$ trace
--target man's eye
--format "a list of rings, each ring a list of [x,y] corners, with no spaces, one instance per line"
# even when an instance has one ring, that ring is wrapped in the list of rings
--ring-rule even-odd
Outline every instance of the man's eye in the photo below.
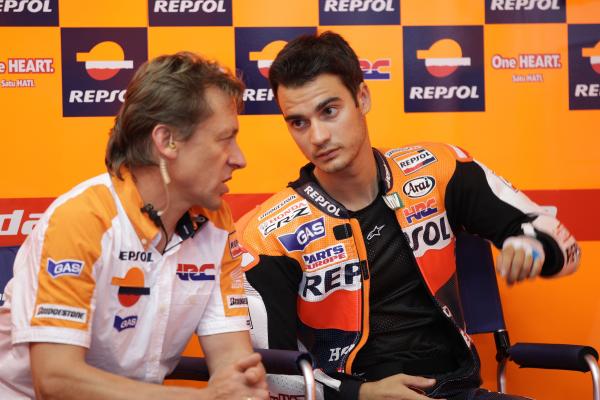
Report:
[[[337,115],[338,111],[338,109],[334,107],[327,107],[323,109],[323,113],[328,116],[333,116]]]
[[[292,127],[296,129],[300,129],[306,126],[306,125],[305,121],[301,120],[292,120],[291,123]]]

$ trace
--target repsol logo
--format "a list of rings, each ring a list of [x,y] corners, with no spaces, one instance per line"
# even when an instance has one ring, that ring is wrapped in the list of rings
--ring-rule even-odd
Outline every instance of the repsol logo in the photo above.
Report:
[[[478,88],[476,85],[469,86],[465,85],[458,86],[412,86],[410,89],[409,99],[452,99],[456,98],[461,99],[479,99]]]
[[[411,198],[419,198],[424,196],[430,193],[434,188],[436,183],[435,179],[431,176],[423,176],[411,180],[407,182],[403,185],[403,190],[404,194]]]
[[[152,262],[156,261],[152,257],[152,252],[136,251],[119,251],[119,259],[125,261],[131,261]]]
[[[215,264],[204,264],[200,266],[197,266],[193,264],[178,264],[177,271],[176,273],[178,278],[183,281],[200,281],[215,280]]]
[[[0,12],[9,13],[20,13],[25,12],[34,14],[37,13],[52,13],[53,9],[51,0],[0,0]]]
[[[87,90],[70,90],[68,103],[89,103],[93,104],[98,103],[112,103],[118,100],[120,103],[124,102],[124,98],[126,90],[125,89],[109,90],[96,90],[91,89]]]
[[[361,272],[360,263],[356,260],[346,263],[342,263],[317,271],[304,273],[300,286],[300,295],[305,301],[314,302],[322,300],[335,291],[342,290],[355,291],[360,289],[361,285]]]
[[[323,11],[327,13],[332,12],[369,12],[369,11],[378,13],[387,12],[392,12],[396,11],[393,0],[325,0],[324,3]]]
[[[546,11],[549,10],[561,10],[561,6],[565,1],[553,0],[491,0],[491,4],[490,9],[493,11],[507,11],[534,10]]]
[[[302,257],[307,270],[312,270],[316,268],[324,266],[346,259],[347,255],[343,244],[336,244],[338,245],[331,246],[325,249],[314,252],[313,253],[303,254]]]
[[[306,195],[314,201],[312,202],[320,208],[320,209],[329,214],[338,217],[340,216],[340,208],[334,204],[329,200],[323,196],[320,192],[313,187],[308,185],[303,190]]]
[[[204,13],[223,13],[227,12],[224,0],[157,0],[154,2],[153,13],[195,13],[200,11]]]
[[[404,233],[407,240],[416,257],[419,257],[429,250],[434,249],[441,249],[449,245],[453,236],[451,229],[448,222],[446,213],[445,212],[426,221],[416,224],[405,229]]]

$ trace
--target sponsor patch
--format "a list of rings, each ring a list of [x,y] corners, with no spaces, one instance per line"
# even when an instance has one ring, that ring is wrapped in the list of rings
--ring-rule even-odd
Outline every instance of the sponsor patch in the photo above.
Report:
[[[397,192],[396,192],[391,193],[391,194],[383,196],[383,199],[386,204],[390,209],[395,210],[402,208],[404,205],[402,200]]]
[[[316,188],[309,184],[308,184],[303,188],[303,192],[312,200],[310,201],[323,211],[333,216],[340,217],[340,208],[330,199],[321,194]]]
[[[345,247],[343,244],[338,244],[310,253],[301,255],[302,256],[306,270],[313,270],[317,268],[326,266],[346,259],[347,255]]]
[[[198,266],[194,264],[187,264],[181,263],[177,265],[177,270],[176,274],[179,279],[183,281],[215,281],[215,264],[205,264]]]
[[[403,185],[403,191],[405,195],[411,198],[419,198],[424,196],[428,194],[432,191],[436,184],[434,177],[430,176],[424,176],[416,178],[410,180]]]
[[[397,164],[405,175],[409,175],[426,166],[437,161],[434,155],[429,151],[425,149],[421,149],[421,150],[393,158],[393,159]]]
[[[323,217],[310,221],[302,225],[293,233],[278,236],[278,239],[283,246],[290,252],[303,250],[309,243],[325,236],[324,218]]]
[[[420,257],[429,250],[436,250],[444,248],[450,244],[453,236],[451,229],[447,220],[447,216],[445,212],[424,221],[404,229],[404,233],[410,246],[414,253],[415,257]]]
[[[81,323],[85,323],[87,320],[87,313],[86,309],[67,306],[66,305],[46,304],[41,304],[36,307],[36,309],[34,317],[40,319],[54,319],[63,320]]]
[[[122,318],[117,315],[116,314],[115,319],[113,325],[116,330],[120,332],[126,329],[135,328],[137,324],[138,318],[138,316],[134,315]]]
[[[308,203],[306,200],[302,200],[293,204],[284,210],[259,225],[259,229],[263,236],[264,237],[276,230],[286,225],[296,218],[302,216],[306,216],[312,214]]]
[[[125,307],[131,307],[137,303],[142,295],[150,295],[150,288],[144,286],[144,273],[139,267],[132,267],[126,273],[125,277],[113,277],[111,281],[111,285],[119,287],[118,292],[118,299],[121,305]]]
[[[65,276],[80,276],[84,266],[84,262],[79,260],[65,260],[55,261],[48,257],[47,266],[47,270],[50,275],[54,278]]]
[[[389,150],[384,153],[386,157],[390,157],[397,154],[398,153],[405,153],[411,151],[422,149],[422,146],[406,146],[404,147],[397,148],[391,149]]]
[[[240,256],[244,253],[244,250],[239,241],[234,235],[233,239],[230,234],[229,243],[229,248],[230,254],[232,258],[236,258]]]
[[[409,224],[427,217],[438,212],[437,204],[435,198],[430,198],[425,201],[417,203],[407,208],[403,209],[403,213],[406,219]]]
[[[247,308],[248,306],[248,300],[246,296],[240,295],[228,295],[227,298],[227,303],[229,308]]]
[[[312,302],[321,301],[332,293],[341,290],[353,291],[360,290],[361,284],[361,269],[358,260],[352,260],[349,262],[336,264],[326,268],[317,271],[304,273],[299,288],[299,296],[306,301]]]
[[[259,216],[258,219],[259,221],[263,219],[267,216],[276,211],[280,209],[285,205],[298,197],[294,194],[292,194],[285,199],[278,203],[274,206],[269,209]]]

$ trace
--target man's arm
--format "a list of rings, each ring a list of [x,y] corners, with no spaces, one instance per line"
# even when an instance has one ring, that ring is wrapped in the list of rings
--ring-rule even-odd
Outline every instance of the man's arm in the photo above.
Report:
[[[160,385],[141,382],[116,375],[88,365],[85,361],[86,348],[72,345],[48,343],[30,343],[30,354],[32,374],[36,398],[47,400],[57,399],[61,400],[80,399],[96,400],[109,399],[119,400],[150,399],[212,399],[212,388],[201,390]]]
[[[445,203],[450,223],[454,231],[462,229],[481,236],[492,241],[501,251],[497,266],[498,271],[504,276],[509,284],[538,276],[558,276],[574,272],[579,264],[579,248],[574,238],[560,222],[520,192],[483,165],[475,161],[457,162],[456,170],[447,187]]]

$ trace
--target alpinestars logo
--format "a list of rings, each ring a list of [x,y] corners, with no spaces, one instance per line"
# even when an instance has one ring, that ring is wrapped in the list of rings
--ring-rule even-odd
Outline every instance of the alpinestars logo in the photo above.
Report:
[[[483,28],[479,26],[458,26],[456,27],[404,27],[404,63],[405,89],[405,112],[456,111],[485,111],[484,94],[483,41]]]

